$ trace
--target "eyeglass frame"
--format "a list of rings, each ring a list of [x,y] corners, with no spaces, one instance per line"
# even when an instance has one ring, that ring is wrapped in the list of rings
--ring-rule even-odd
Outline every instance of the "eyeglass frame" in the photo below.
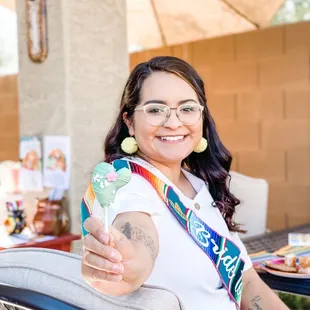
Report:
[[[155,125],[149,124],[153,126],[159,126],[157,127],[164,125],[169,119],[171,115],[171,110],[176,110],[176,115],[179,121],[184,125],[192,126],[198,123],[202,116],[202,113],[205,107],[202,105],[198,103],[191,103],[191,105],[194,105],[199,106],[200,112],[200,116],[196,123],[192,124],[188,124],[184,123],[181,121],[177,112],[178,109],[184,105],[188,105],[188,103],[184,103],[180,105],[176,108],[172,108],[165,104],[161,103],[152,103],[139,107],[135,108],[134,111],[143,111],[146,118],[147,119],[146,113],[146,109],[148,105],[153,104],[161,105],[167,107],[169,112],[166,117],[166,120],[162,123],[159,125]]]

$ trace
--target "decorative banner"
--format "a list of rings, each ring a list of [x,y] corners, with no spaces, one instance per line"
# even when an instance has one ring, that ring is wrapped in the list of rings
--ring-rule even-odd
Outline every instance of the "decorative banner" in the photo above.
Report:
[[[19,189],[22,191],[39,191],[43,190],[42,183],[42,159],[41,144],[40,140],[36,137],[21,137],[20,142],[19,156],[21,162],[21,166],[19,174]]]
[[[71,159],[70,138],[67,136],[45,136],[44,139],[43,159],[44,165],[43,171],[44,177],[44,186],[46,187],[58,189],[68,189],[69,187],[70,174],[71,164]]]
[[[28,49],[28,53],[31,60],[35,62],[43,62],[46,58],[48,53],[47,40],[47,31],[46,4],[46,0],[26,0],[26,11],[27,27]]]

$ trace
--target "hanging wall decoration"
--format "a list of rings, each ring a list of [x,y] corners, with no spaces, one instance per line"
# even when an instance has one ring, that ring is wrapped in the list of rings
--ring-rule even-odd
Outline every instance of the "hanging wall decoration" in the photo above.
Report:
[[[46,58],[48,53],[47,38],[46,0],[26,0],[26,8],[27,30],[28,52],[29,56],[32,61],[42,63]]]

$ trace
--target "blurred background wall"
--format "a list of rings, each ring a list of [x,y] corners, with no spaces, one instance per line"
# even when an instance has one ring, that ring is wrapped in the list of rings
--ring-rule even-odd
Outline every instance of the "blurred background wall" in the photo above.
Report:
[[[270,186],[268,212],[268,228],[277,229],[310,222],[310,77],[309,66],[310,52],[310,22],[302,22],[234,35],[227,36],[157,49],[131,54],[130,61],[131,68],[140,62],[157,55],[171,55],[183,58],[194,66],[204,79],[210,109],[215,121],[221,138],[233,155],[233,164],[232,169],[249,176],[265,178]]]

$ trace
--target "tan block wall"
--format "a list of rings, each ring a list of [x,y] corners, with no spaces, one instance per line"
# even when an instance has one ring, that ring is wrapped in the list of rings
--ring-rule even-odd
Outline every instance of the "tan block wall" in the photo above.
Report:
[[[18,102],[17,79],[17,75],[12,75],[8,76],[0,76],[0,162],[6,160],[17,160],[18,158],[19,129]]]
[[[310,222],[310,64],[310,21],[296,24],[270,28],[258,31],[222,37],[130,54],[131,69],[138,63],[158,55],[171,55],[182,58],[190,63],[198,70],[205,82],[208,95],[208,104],[215,120],[221,138],[234,156],[232,169],[253,177],[264,178],[270,183],[268,214],[268,228],[277,229]]]

